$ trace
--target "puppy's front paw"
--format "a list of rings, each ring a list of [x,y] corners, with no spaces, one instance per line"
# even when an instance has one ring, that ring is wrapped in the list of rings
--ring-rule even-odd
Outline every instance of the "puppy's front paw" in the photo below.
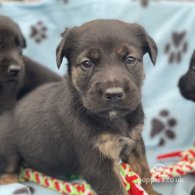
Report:
[[[14,174],[5,174],[1,176],[0,177],[0,185],[10,184],[13,183],[17,183],[18,181],[18,175]]]
[[[132,139],[128,138],[127,139],[129,140],[124,139],[126,140],[123,140],[123,146],[121,150],[120,155],[119,155],[121,160],[126,163],[130,162],[129,161],[129,157],[136,145],[136,144]]]
[[[106,133],[108,134],[103,134],[99,136],[95,143],[95,147],[99,149],[101,153],[109,158],[114,159],[112,160],[119,161],[121,158],[121,152],[122,154],[124,150],[125,151],[125,153],[131,154],[129,153],[134,149],[135,145],[135,142],[131,139],[130,138],[118,135],[112,134]]]

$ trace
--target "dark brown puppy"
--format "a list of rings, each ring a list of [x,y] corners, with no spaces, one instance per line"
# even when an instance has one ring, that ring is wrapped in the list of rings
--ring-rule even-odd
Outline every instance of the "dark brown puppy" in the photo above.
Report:
[[[195,50],[192,55],[189,68],[186,74],[183,75],[180,79],[178,85],[181,93],[183,97],[189,100],[191,100],[195,102]],[[195,185],[191,191],[190,195],[195,195]]]
[[[179,86],[180,90],[181,93],[184,98],[191,100],[195,102],[195,50],[194,52],[191,59],[189,69],[186,74],[185,74],[180,78],[178,86]]]
[[[15,105],[16,101],[21,98],[27,93],[28,93],[41,84],[53,81],[59,81],[63,79],[53,72],[39,64],[22,55],[22,49],[26,47],[26,43],[24,38],[17,24],[13,22],[10,18],[4,16],[0,16],[0,115],[5,111],[12,109]]]
[[[190,194],[191,195],[195,195],[195,186],[194,186],[191,191]]]
[[[81,174],[86,181],[91,185],[98,195],[127,195],[119,175],[118,162],[120,158],[127,162],[132,162],[131,159],[142,168],[143,177],[150,177],[147,163],[144,152],[144,145],[141,138],[141,132],[144,120],[144,115],[141,102],[141,89],[143,81],[143,54],[148,53],[153,63],[155,63],[157,54],[157,48],[155,43],[148,35],[143,28],[135,24],[129,24],[115,20],[96,20],[66,31],[62,40],[57,49],[57,63],[59,68],[63,57],[67,57],[68,61],[68,74],[64,81],[58,83],[48,84],[41,87],[31,93],[18,103],[13,113],[3,116],[0,120],[0,170],[1,174],[15,172],[19,161],[25,162],[30,166],[49,175],[60,176],[72,174]],[[152,188],[150,184],[144,186],[149,194],[153,195],[157,194]]]

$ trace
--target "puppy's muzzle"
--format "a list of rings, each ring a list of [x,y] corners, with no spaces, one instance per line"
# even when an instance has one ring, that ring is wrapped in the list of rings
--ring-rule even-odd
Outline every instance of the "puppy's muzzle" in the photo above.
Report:
[[[22,67],[14,64],[13,64],[9,66],[8,71],[9,75],[14,77],[19,75],[19,73],[20,73],[22,68],[20,68]]]

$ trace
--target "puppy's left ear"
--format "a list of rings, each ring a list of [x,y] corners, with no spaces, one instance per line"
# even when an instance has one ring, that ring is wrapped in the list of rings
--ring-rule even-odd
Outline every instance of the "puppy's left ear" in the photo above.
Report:
[[[60,68],[63,58],[63,57],[67,57],[68,58],[70,51],[70,47],[72,43],[71,44],[72,40],[72,34],[73,28],[70,29],[66,28],[64,32],[61,34],[63,37],[58,46],[56,50],[56,57],[57,67]]]
[[[16,22],[15,24],[18,32],[18,36],[20,44],[22,48],[26,48],[27,44],[26,46],[26,41],[24,37],[18,24]]]
[[[153,64],[155,65],[157,57],[157,55],[158,51],[157,46],[154,40],[146,33],[145,34],[146,44],[144,46],[144,52],[149,54],[149,56]]]

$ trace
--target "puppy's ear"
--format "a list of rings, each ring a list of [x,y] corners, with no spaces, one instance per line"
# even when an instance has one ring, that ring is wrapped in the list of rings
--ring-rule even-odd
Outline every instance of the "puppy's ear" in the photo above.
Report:
[[[189,69],[190,69],[195,66],[195,49],[194,51],[191,58],[190,63]]]
[[[59,44],[56,50],[56,59],[58,70],[60,68],[62,61],[62,60],[64,56],[64,47],[66,40],[63,38]]]
[[[155,65],[157,57],[157,55],[158,51],[157,46],[154,40],[146,33],[145,34],[146,44],[144,45],[144,49],[145,53],[148,53],[151,60],[154,65]]]
[[[19,41],[22,48],[26,48],[26,41],[24,37],[18,24],[16,22],[15,24],[18,34]]]
[[[22,37],[22,48],[26,48],[27,44],[26,46],[26,41],[23,35]]]
[[[69,47],[68,41],[70,38],[70,36],[72,29],[70,29],[66,28],[64,32],[61,34],[63,37],[56,50],[56,60],[58,68],[60,68],[63,58],[63,57],[67,57],[69,52],[68,53]]]

